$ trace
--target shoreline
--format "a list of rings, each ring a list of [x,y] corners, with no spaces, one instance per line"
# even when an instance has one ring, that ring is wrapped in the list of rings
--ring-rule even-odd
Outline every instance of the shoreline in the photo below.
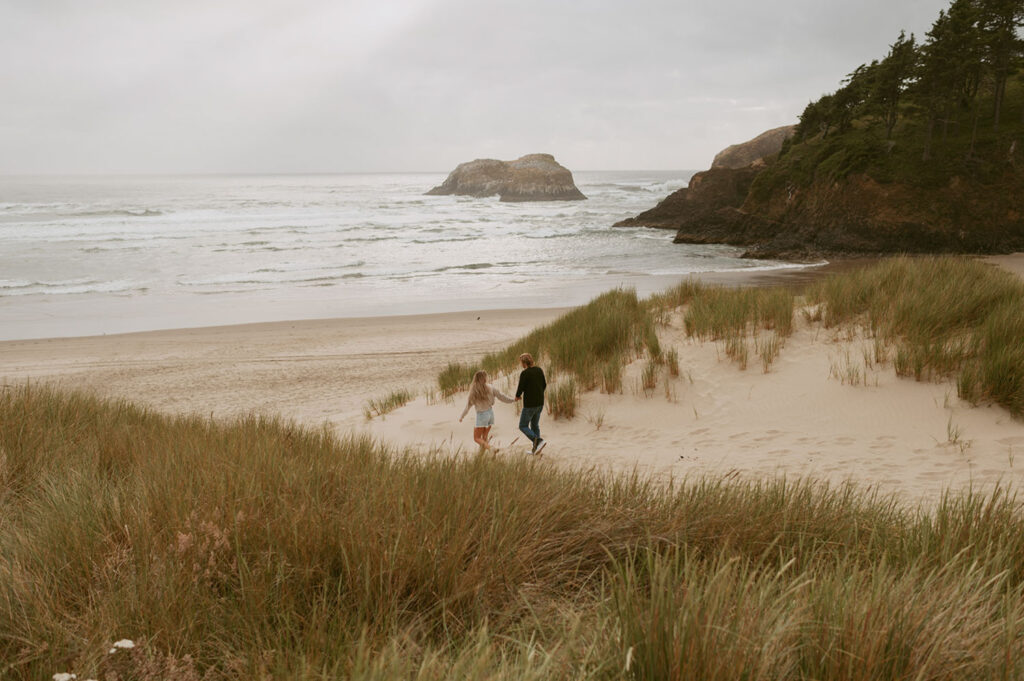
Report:
[[[562,466],[645,472],[657,476],[725,475],[814,477],[837,485],[849,480],[914,500],[934,499],[945,489],[1024,483],[1024,470],[1013,465],[1015,453],[1024,449],[1024,425],[996,406],[973,407],[958,399],[956,385],[897,378],[891,364],[874,366],[858,387],[843,384],[835,370],[864,354],[867,341],[809,324],[798,314],[798,329],[768,374],[755,365],[742,371],[726,357],[722,344],[687,337],[679,313],[660,331],[662,347],[678,349],[681,377],[660,381],[653,395],[639,390],[642,359],[626,367],[621,394],[586,393],[574,421],[556,421],[545,414],[541,424],[549,444],[543,461]],[[473,363],[562,315],[568,308],[539,308],[269,322],[68,338],[0,341],[0,382],[9,385],[37,382],[132,402],[168,414],[197,414],[220,419],[255,414],[278,417],[309,427],[327,426],[337,433],[365,433],[390,445],[459,454],[471,451],[471,425],[457,423],[465,395],[444,402],[430,395],[439,372],[450,362]],[[513,407],[499,404],[494,438],[506,447],[501,456],[522,454]],[[366,402],[402,388],[414,392],[414,402],[367,423],[363,411]],[[1024,253],[987,260],[1024,277]],[[745,277],[760,283],[798,283],[807,272]],[[495,377],[502,391],[515,391],[514,375]]]
[[[256,327],[269,324],[322,323],[345,320],[358,324],[368,320],[412,318],[424,316],[541,310],[565,310],[585,304],[602,293],[617,288],[635,288],[641,296],[662,291],[690,278],[698,279],[710,285],[737,286],[798,286],[850,266],[838,261],[818,264],[794,263],[788,266],[769,269],[756,268],[675,275],[656,274],[645,277],[641,285],[617,283],[611,278],[579,282],[570,287],[572,297],[581,299],[576,303],[560,303],[553,298],[565,289],[546,295],[531,295],[516,299],[499,299],[501,303],[520,301],[515,305],[487,305],[495,300],[484,297],[434,301],[434,311],[416,312],[423,307],[420,301],[389,305],[375,314],[331,314],[317,301],[300,302],[284,300],[263,301],[248,297],[233,301],[220,301],[216,306],[198,311],[179,300],[162,303],[141,299],[134,301],[118,300],[120,305],[136,302],[139,314],[123,320],[124,312],[109,320],[103,316],[103,302],[99,303],[100,314],[85,322],[77,320],[79,326],[98,328],[105,321],[119,330],[64,334],[45,331],[60,326],[60,315],[65,308],[80,311],[80,302],[72,300],[45,300],[39,306],[47,312],[34,321],[12,319],[8,320],[30,329],[39,329],[38,333],[22,332],[14,337],[0,339],[0,347],[8,343],[59,339],[104,338],[133,335],[190,331],[212,328]],[[244,310],[256,306],[285,312],[271,312],[272,319],[254,320],[234,319],[245,314]],[[165,311],[163,318],[173,320],[190,316],[198,323],[159,322],[161,315],[152,313],[153,308]],[[355,310],[372,310],[372,303],[351,307]],[[301,311],[298,316],[284,316],[297,310]],[[141,326],[145,328],[118,329],[126,326]],[[862,259],[866,263],[876,259]]]

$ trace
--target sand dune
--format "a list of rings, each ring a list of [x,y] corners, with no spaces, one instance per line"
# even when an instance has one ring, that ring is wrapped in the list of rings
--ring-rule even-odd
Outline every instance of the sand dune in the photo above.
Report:
[[[641,359],[627,367],[622,394],[586,393],[576,420],[542,419],[542,432],[550,444],[542,460],[549,464],[631,470],[671,477],[704,474],[813,476],[835,482],[852,480],[916,499],[934,499],[945,489],[1022,482],[1024,465],[1024,425],[999,407],[974,407],[958,399],[955,385],[897,378],[891,365],[872,362],[872,343],[802,320],[766,374],[754,353],[744,371],[726,357],[722,345],[686,338],[679,314],[660,332],[662,347],[679,350],[680,377],[660,376],[657,388],[648,395],[640,388]],[[314,427],[326,422],[340,432],[359,430],[398,444],[460,452],[473,451],[471,418],[458,424],[465,393],[448,402],[423,397],[448,361],[470,362],[560,315],[563,310],[513,310],[400,317],[326,320],[206,328],[109,336],[0,343],[0,376],[5,384],[44,381],[137,401],[163,411],[228,417],[251,412],[280,415]],[[527,447],[517,431],[515,407],[498,403],[493,438],[503,446],[500,456],[527,456]],[[421,396],[393,413],[367,422],[362,412],[365,401],[405,387]],[[1024,272],[1024,254],[991,259],[1012,271]],[[514,390],[515,374],[497,380],[506,390]]]
[[[828,331],[802,321],[766,374],[754,356],[745,371],[724,355],[724,344],[687,339],[679,318],[660,334],[663,348],[676,347],[680,356],[680,377],[660,376],[657,388],[646,394],[639,386],[644,360],[634,362],[626,371],[622,394],[586,393],[578,417],[572,421],[542,418],[542,433],[549,443],[543,458],[568,465],[608,467],[676,477],[704,474],[812,476],[838,483],[849,479],[917,499],[935,499],[946,487],[989,486],[1001,481],[1016,484],[1024,479],[1024,450],[1024,426],[999,407],[974,407],[958,399],[955,385],[897,378],[891,364],[865,364],[865,353],[872,355],[872,343]],[[464,403],[464,393],[451,403],[430,404],[423,398],[361,427],[378,436],[397,443],[454,450],[472,448],[472,422],[456,423]],[[510,443],[517,435],[517,416],[513,405],[497,404],[493,435],[499,444]],[[528,456],[524,437],[499,455]],[[514,375],[497,383],[514,389]],[[850,375],[857,374],[857,385],[850,384]]]

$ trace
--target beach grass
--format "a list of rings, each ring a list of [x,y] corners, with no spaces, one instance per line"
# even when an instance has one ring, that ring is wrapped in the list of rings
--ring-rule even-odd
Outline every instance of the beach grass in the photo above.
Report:
[[[580,396],[576,379],[572,376],[562,379],[548,390],[546,402],[548,413],[555,419],[573,419],[580,404]]]
[[[607,394],[622,393],[622,374],[623,368],[621,359],[617,357],[613,357],[605,362],[601,369],[601,390]]]
[[[746,336],[767,330],[774,331],[776,339],[792,334],[795,297],[791,290],[780,287],[756,289],[708,286],[689,279],[663,292],[639,301],[634,290],[615,289],[602,294],[583,306],[572,310],[549,324],[538,328],[500,351],[486,354],[479,364],[493,376],[518,370],[518,356],[528,352],[539,362],[544,362],[551,378],[565,372],[576,378],[583,392],[599,388],[608,393],[621,391],[621,368],[646,352],[651,361],[660,364],[667,362],[657,331],[657,324],[667,322],[671,313],[685,308],[684,322],[687,333],[702,340],[726,340],[727,354],[745,368],[749,357]],[[443,394],[450,395],[467,386],[473,370],[459,363],[450,363],[440,375],[438,381]],[[778,354],[766,340],[762,358],[769,366]]]
[[[779,336],[786,337],[792,334],[795,297],[791,290],[781,287],[752,288],[707,287],[698,291],[691,299],[684,320],[687,333],[701,340],[722,340],[737,336],[743,336],[763,330],[774,330]]]
[[[438,376],[438,387],[443,398],[448,398],[455,394],[464,390],[468,390],[478,369],[477,367],[458,362],[449,362],[447,366],[442,370]]]
[[[807,290],[808,301],[820,306],[825,327],[861,327],[879,343],[893,348],[890,354],[897,374],[921,380],[955,378],[960,396],[972,402],[991,401],[1004,407],[1017,417],[1024,416],[1024,297],[1024,283],[1011,274],[967,257],[900,257],[885,260],[873,266],[831,276]]]
[[[364,404],[363,410],[366,420],[371,420],[376,416],[383,416],[408,403],[414,399],[413,393],[406,388],[400,388],[392,391],[380,398],[372,398]]]
[[[679,354],[677,348],[671,347],[665,354],[665,363],[669,376],[673,378],[678,378],[680,375]]]
[[[604,369],[611,363],[621,362],[623,357],[638,354],[651,339],[650,330],[652,326],[649,313],[632,289],[617,289],[602,294],[585,305],[574,309],[549,324],[538,328],[500,351],[486,354],[481,361],[483,369],[493,374],[514,372],[519,368],[518,356],[529,352],[538,363],[544,362],[546,371],[553,377],[566,372],[575,377],[583,390],[592,390],[602,381]]]
[[[947,495],[927,512],[855,486],[780,479],[745,481],[730,476],[658,483],[638,475],[555,468],[535,459],[403,451],[357,436],[344,436],[255,415],[224,422],[198,416],[167,416],[124,402],[26,384],[0,391],[0,678],[28,681],[72,672],[80,679],[146,678],[465,679],[909,679],[1020,678],[1024,668],[1024,512],[1008,490]],[[135,642],[131,649],[111,648],[122,638]]]

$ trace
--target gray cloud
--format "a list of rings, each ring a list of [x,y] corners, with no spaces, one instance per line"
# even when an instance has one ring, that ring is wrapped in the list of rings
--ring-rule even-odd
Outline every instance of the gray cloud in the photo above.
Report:
[[[836,87],[840,79],[860,63],[881,57],[902,28],[922,35],[948,0],[866,0],[860,3],[784,0],[774,3],[728,0],[711,3],[653,0],[631,2],[510,0],[282,0],[218,1],[96,0],[83,2],[8,0],[0,3],[0,172],[293,172],[446,170],[462,160],[479,157],[509,158],[545,150],[573,169],[702,168],[720,148],[794,120],[807,102]]]

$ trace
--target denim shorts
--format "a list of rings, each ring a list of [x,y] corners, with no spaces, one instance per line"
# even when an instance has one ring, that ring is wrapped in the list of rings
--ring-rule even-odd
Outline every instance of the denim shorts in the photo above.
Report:
[[[482,411],[478,411],[476,414],[476,422],[475,426],[479,428],[493,426],[495,422],[493,408]]]

